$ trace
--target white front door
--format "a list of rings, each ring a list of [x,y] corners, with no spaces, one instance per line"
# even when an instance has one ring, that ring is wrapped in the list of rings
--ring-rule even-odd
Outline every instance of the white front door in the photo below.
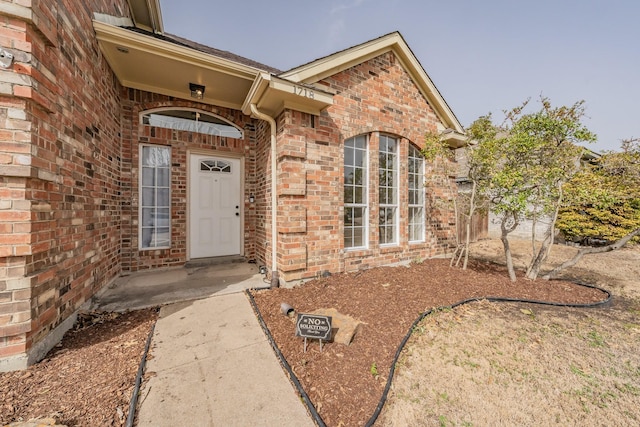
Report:
[[[190,258],[200,258],[241,254],[241,223],[240,194],[241,182],[240,159],[220,158],[196,154],[190,156]]]

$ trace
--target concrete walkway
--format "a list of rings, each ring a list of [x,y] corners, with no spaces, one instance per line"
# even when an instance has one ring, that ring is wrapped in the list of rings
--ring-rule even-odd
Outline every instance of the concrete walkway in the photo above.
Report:
[[[162,306],[155,329],[146,370],[148,379],[140,391],[136,426],[315,426],[299,396],[287,377],[260,326],[247,297],[242,290],[265,285],[254,264],[240,263],[181,269],[150,273],[138,273],[121,279],[97,298],[93,307],[102,310],[121,310],[170,303]]]

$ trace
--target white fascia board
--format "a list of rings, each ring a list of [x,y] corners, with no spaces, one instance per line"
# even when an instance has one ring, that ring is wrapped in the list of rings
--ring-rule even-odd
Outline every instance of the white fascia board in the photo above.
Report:
[[[363,62],[384,52],[389,50],[390,46],[397,42],[400,36],[396,32],[385,37],[368,42],[317,60],[285,72],[279,75],[279,77],[296,82],[310,82],[311,79],[316,81],[344,70],[357,63]]]
[[[258,104],[263,95],[265,91],[269,86],[271,75],[268,73],[261,72],[256,76],[250,89],[241,108],[243,113],[246,115],[251,115],[251,104]]]

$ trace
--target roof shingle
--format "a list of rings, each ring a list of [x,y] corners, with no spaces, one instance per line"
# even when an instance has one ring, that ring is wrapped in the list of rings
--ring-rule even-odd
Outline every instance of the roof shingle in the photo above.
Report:
[[[204,45],[173,34],[160,34],[151,32],[135,27],[127,27],[128,30],[164,41],[185,47],[223,59],[231,61],[273,74],[278,74],[282,71],[275,68],[241,56],[229,52]]]

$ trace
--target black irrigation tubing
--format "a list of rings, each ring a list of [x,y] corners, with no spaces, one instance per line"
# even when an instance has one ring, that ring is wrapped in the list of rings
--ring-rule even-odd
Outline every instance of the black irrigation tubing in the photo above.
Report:
[[[132,427],[134,422],[136,409],[137,405],[138,396],[141,384],[143,374],[145,369],[147,356],[157,320],[152,326],[147,338],[145,347],[143,355],[140,362],[135,381],[135,385],[130,402],[128,416],[126,422],[125,427]]]
[[[286,359],[282,354],[265,323],[261,315],[254,298],[249,289],[245,291],[245,292],[248,297],[261,326],[281,364],[288,373],[291,380],[294,384],[307,407],[315,423],[320,427],[326,427],[326,425],[318,413],[315,407],[294,373]]]
[[[430,309],[422,313],[418,317],[412,324],[396,351],[382,396],[373,414],[364,426],[371,427],[376,421],[382,410],[387,398],[395,372],[395,368],[401,353],[415,328],[419,322],[432,313],[447,309],[452,309],[467,303],[485,300],[492,302],[510,302],[525,303],[563,307],[568,307],[585,308],[598,306],[608,303],[611,299],[611,293],[605,289],[592,285],[576,282],[577,285],[598,290],[602,292],[607,296],[604,300],[592,303],[580,304],[550,302],[538,300],[498,297],[478,297],[466,299],[447,306],[442,306]],[[315,423],[320,427],[326,427],[326,425],[320,416],[286,360],[277,346],[261,315],[259,310],[251,293],[247,289],[246,293],[257,316],[260,324],[282,365],[288,373],[292,381],[298,390],[309,410]]]
[[[423,313],[414,321],[409,330],[401,342],[395,354],[385,388],[378,404],[373,414],[364,427],[371,427],[376,421],[386,401],[391,385],[395,371],[395,367],[402,351],[413,331],[419,322],[432,313],[445,309],[452,309],[467,303],[485,300],[493,302],[511,302],[528,303],[553,306],[572,307],[578,307],[582,308],[598,306],[609,302],[611,298],[611,293],[605,289],[595,286],[581,283],[577,283],[578,285],[599,290],[607,295],[606,299],[598,302],[583,304],[557,303],[537,300],[497,297],[479,297],[471,298],[457,302],[449,306],[443,306],[431,309]]]

